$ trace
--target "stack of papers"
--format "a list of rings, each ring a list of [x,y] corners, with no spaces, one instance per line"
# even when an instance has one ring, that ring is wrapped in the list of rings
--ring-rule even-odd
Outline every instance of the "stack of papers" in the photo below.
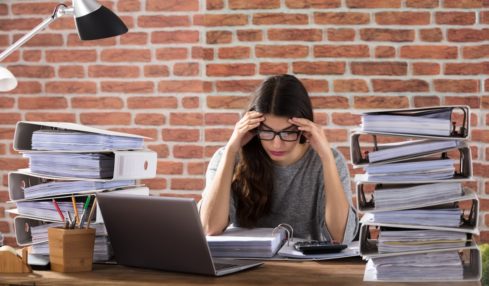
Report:
[[[72,177],[92,179],[101,179],[113,177],[114,169],[114,158],[113,154],[95,153],[80,154],[76,153],[27,153],[23,156],[29,158],[29,165],[32,172],[43,175],[65,177]]]
[[[121,180],[119,181],[96,182],[94,181],[54,181],[46,183],[36,185],[29,187],[24,188],[24,196],[26,199],[44,197],[63,195],[75,193],[80,193],[98,190],[107,190],[119,188],[129,186],[135,186],[135,180]]]
[[[428,202],[440,201],[458,198],[463,194],[461,183],[456,182],[454,183],[442,183],[426,184],[409,187],[382,189],[376,189],[374,192],[375,208],[405,208],[424,204]]]
[[[459,248],[464,247],[469,240],[467,240],[467,234],[465,233],[447,231],[431,230],[404,230],[402,231],[381,231],[378,238],[378,249],[379,253],[391,253],[415,251],[429,250],[449,248]]]
[[[362,127],[363,131],[378,132],[413,134],[445,136],[449,136],[451,132],[451,110],[431,114],[437,117],[419,116],[396,115],[382,114],[364,114],[362,117]]]
[[[378,146],[379,150],[370,152],[368,153],[369,162],[371,163],[388,160],[390,159],[404,157],[410,157],[422,154],[428,154],[440,150],[444,150],[457,147],[460,144],[459,141],[453,140],[416,140],[399,143],[385,144]]]
[[[216,236],[207,236],[207,239],[212,256],[221,257],[258,257],[268,258],[274,256],[283,243],[286,239],[286,233],[284,229],[278,229],[274,234],[272,228],[257,228],[249,229],[236,227],[227,229],[223,234]]]
[[[54,206],[52,201],[24,201],[20,202],[17,202],[17,210],[19,214],[24,215],[30,217],[35,217],[40,220],[61,221],[61,218]],[[64,202],[58,201],[57,203],[64,216],[66,216],[66,212],[74,213],[73,206],[72,202]],[[75,203],[78,210],[83,210],[83,203]]]
[[[32,243],[35,244],[45,242],[49,241],[48,240],[48,228],[55,227],[62,227],[65,225],[61,223],[45,223],[47,224],[43,224],[29,228],[31,229]],[[107,236],[107,232],[104,224],[91,224],[90,227],[95,229],[96,236]]]
[[[461,222],[461,212],[459,208],[447,208],[445,209],[416,209],[410,210],[388,211],[373,213],[369,213],[364,216],[366,220],[373,223],[380,224],[412,225],[425,226],[452,227],[459,227]]]
[[[74,131],[56,130],[48,130],[47,129],[34,131],[32,137],[32,150],[59,151],[88,151],[111,150],[120,150],[143,149],[143,138],[118,136]]]
[[[419,254],[413,254],[397,256],[392,256],[372,258],[368,261],[366,269],[366,275],[370,274],[378,280],[411,281],[442,280],[446,281],[463,279],[463,265],[460,257],[458,251],[449,251],[447,252],[434,252]]]
[[[367,177],[369,181],[382,181],[386,182],[401,181],[418,181],[433,180],[448,179],[454,176],[455,169],[454,165],[455,161],[451,159],[421,159],[417,160],[414,160],[397,163],[369,166],[365,167]]]
[[[95,262],[102,261],[106,261],[110,259],[112,255],[112,251],[109,240],[108,240],[107,236],[96,236],[95,239],[94,250],[93,261]],[[45,243],[33,244],[31,249],[30,254],[35,254],[40,255],[49,256],[49,246],[48,242],[43,242]]]

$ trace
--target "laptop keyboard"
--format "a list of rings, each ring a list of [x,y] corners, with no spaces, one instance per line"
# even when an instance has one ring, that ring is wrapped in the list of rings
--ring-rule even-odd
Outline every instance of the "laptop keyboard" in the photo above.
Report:
[[[235,267],[239,265],[224,263],[214,263],[214,266],[216,270],[219,270]]]

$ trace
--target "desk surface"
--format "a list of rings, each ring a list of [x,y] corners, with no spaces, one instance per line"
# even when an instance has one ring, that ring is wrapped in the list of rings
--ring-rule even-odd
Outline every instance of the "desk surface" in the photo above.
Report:
[[[93,272],[77,273],[59,273],[48,271],[35,271],[31,274],[0,274],[0,284],[44,285],[88,285],[110,285],[114,284],[121,285],[190,285],[194,284],[203,285],[282,285],[286,284],[293,285],[323,285],[327,284],[336,286],[343,285],[353,286],[360,285],[379,285],[383,286],[396,285],[425,285],[425,283],[382,283],[362,282],[365,265],[360,258],[351,258],[342,260],[317,262],[309,261],[298,262],[294,261],[267,261],[262,267],[218,278],[197,275],[174,273],[112,265],[94,265]],[[450,286],[473,285],[480,285],[480,282],[466,282],[462,283],[449,283]],[[448,285],[445,283],[429,283],[429,285]]]

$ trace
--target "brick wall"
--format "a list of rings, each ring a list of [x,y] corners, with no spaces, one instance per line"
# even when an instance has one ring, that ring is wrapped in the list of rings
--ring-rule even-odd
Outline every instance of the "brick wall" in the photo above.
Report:
[[[159,154],[157,178],[144,181],[155,195],[173,195],[199,198],[204,185],[205,164],[216,149],[225,143],[248,100],[248,96],[266,76],[279,73],[294,73],[304,81],[312,97],[318,123],[324,124],[329,140],[349,158],[348,132],[359,123],[359,112],[375,109],[416,107],[446,104],[468,104],[472,109],[472,138],[474,169],[478,182],[471,184],[481,195],[481,215],[482,241],[489,241],[489,104],[489,0],[164,0],[115,0],[102,2],[121,16],[131,31],[122,37],[86,42],[78,41],[73,21],[69,17],[60,19],[3,62],[18,77],[19,85],[14,91],[0,95],[0,224],[0,231],[8,234],[7,243],[14,244],[12,218],[3,214],[8,207],[7,171],[27,166],[27,162],[12,150],[12,139],[15,123],[20,120],[68,121],[139,134],[155,138],[146,145]],[[0,3],[0,49],[5,48],[51,13],[57,1],[19,1],[5,0]]]

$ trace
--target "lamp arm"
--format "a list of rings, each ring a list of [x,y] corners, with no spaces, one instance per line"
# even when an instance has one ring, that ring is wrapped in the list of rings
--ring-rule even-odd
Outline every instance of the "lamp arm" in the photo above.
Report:
[[[73,8],[69,8],[63,4],[59,4],[55,9],[52,15],[39,24],[29,32],[23,36],[19,39],[0,54],[0,62],[2,61],[18,48],[21,46],[35,35],[45,29],[51,23],[61,17],[65,15],[73,15],[74,13]]]

